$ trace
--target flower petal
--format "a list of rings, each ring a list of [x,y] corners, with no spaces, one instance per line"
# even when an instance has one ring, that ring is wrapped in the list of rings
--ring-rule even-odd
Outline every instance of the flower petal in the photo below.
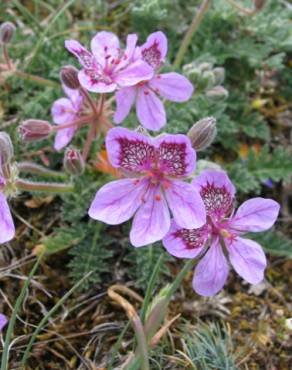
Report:
[[[79,109],[83,100],[83,97],[80,92],[79,89],[71,89],[64,85],[62,85],[62,87],[65,93],[72,103],[72,104],[76,111],[77,110]]]
[[[148,64],[141,60],[136,60],[128,65],[128,66],[121,70],[117,70],[114,76],[113,77],[114,81],[121,87],[133,86],[139,83],[139,82],[151,79],[153,75],[153,70]]]
[[[159,154],[159,160],[160,168],[166,173],[171,176],[182,176],[184,177],[189,175],[195,170],[196,152],[192,147],[189,138],[185,135],[178,134],[174,135],[164,134],[155,139],[155,144],[158,148]]]
[[[258,232],[267,230],[273,226],[279,214],[280,206],[277,202],[271,199],[266,199],[258,197],[245,201],[238,209],[235,215],[229,224],[231,228],[239,231],[248,232]]]
[[[183,102],[189,100],[193,93],[194,88],[190,81],[185,77],[177,73],[171,72],[172,73],[159,74],[152,78],[149,82],[149,86],[158,94],[167,99],[171,101],[178,102]]]
[[[233,204],[235,192],[235,188],[224,171],[213,171],[205,170],[191,182],[200,193],[203,199],[206,209],[208,215],[213,216],[217,218],[221,218],[222,216],[226,215],[231,211]]]
[[[79,81],[83,88],[84,88],[89,91],[99,93],[106,93],[113,92],[117,87],[116,83],[112,82],[111,80],[107,81],[100,76],[97,71],[93,69],[82,69],[84,70],[79,71],[78,76]]]
[[[65,42],[65,46],[67,50],[75,56],[76,56],[80,64],[85,68],[92,68],[92,67],[95,63],[93,55],[77,41],[75,40],[66,40]]]
[[[146,41],[141,47],[142,57],[151,67],[156,68],[157,68],[163,63],[167,53],[167,39],[164,33],[160,31],[159,31],[149,35]]]
[[[212,244],[207,252],[198,264],[195,270],[193,281],[193,287],[195,291],[199,294],[203,296],[211,296],[217,294],[223,287],[226,281],[228,274],[229,268],[225,257],[222,249],[217,238]]]
[[[136,88],[134,87],[126,87],[121,89],[115,93],[116,103],[116,111],[114,117],[114,122],[117,124],[121,123],[127,116],[128,115],[135,100],[136,96]]]
[[[155,148],[151,139],[143,135],[121,127],[117,127],[110,130],[107,135],[106,140],[106,147],[110,162],[114,167],[119,168],[119,167],[127,171],[136,173],[149,169],[155,155]]]
[[[15,235],[15,227],[7,201],[5,197],[1,192],[0,195],[0,244],[5,243],[11,240]]]
[[[124,51],[121,59],[115,70],[119,70],[123,68],[128,64],[131,62],[135,61],[136,59],[134,56],[136,52],[136,46],[138,38],[139,37],[135,34],[129,34],[127,37],[126,45],[126,49]]]
[[[177,225],[175,221],[172,220],[170,229],[167,234],[163,239],[163,244],[167,251],[172,255],[179,258],[194,258],[198,256],[202,251],[208,238],[208,228],[204,225],[203,227],[196,229],[184,229]]]
[[[235,270],[240,276],[248,282],[252,284],[257,284],[263,280],[264,276],[264,271],[267,264],[265,255],[260,245],[252,240],[238,237],[233,240],[225,240],[226,244],[229,254],[229,259]]]
[[[69,144],[73,137],[75,133],[76,129],[73,127],[69,127],[58,131],[56,134],[54,144],[54,149],[58,151],[60,150]]]
[[[1,332],[7,323],[8,321],[5,315],[4,315],[0,313],[0,332]]]
[[[168,204],[172,212],[174,218],[176,222],[179,226],[183,228],[190,229],[198,228],[202,226],[206,223],[206,213],[204,204],[202,199],[199,194],[196,190],[192,185],[179,180],[172,180],[167,188],[165,188],[165,193]]]
[[[139,87],[138,92],[136,107],[137,115],[138,119],[142,125],[146,128],[150,130],[157,131],[161,129],[166,123],[166,115],[165,110],[163,104],[153,91],[149,89],[147,85]]]
[[[168,207],[159,187],[150,185],[147,192],[144,197],[145,202],[138,210],[134,218],[130,235],[131,244],[136,247],[139,247],[153,243],[162,239],[168,231],[170,227],[170,217]]]
[[[91,41],[91,49],[95,58],[99,64],[103,67],[106,65],[108,59],[118,59],[120,52],[119,40],[115,34],[106,31],[102,31],[97,33]]]
[[[113,225],[119,224],[124,222],[131,218],[141,204],[143,196],[147,188],[147,181],[136,179],[123,179],[121,180],[113,181],[103,186],[97,193],[91,205],[88,213],[91,218]]]
[[[53,122],[57,124],[62,124],[69,123],[75,119],[76,113],[75,109],[72,103],[69,99],[65,98],[61,98],[57,100],[56,100],[53,105],[51,109],[52,119],[53,117]]]

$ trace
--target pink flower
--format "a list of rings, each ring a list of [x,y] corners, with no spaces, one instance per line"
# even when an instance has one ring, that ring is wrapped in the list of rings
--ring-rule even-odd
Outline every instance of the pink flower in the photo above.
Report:
[[[78,89],[74,90],[62,85],[64,91],[68,98],[61,98],[55,101],[51,109],[51,113],[53,118],[53,122],[58,125],[69,124],[78,118],[83,104],[83,97]],[[61,129],[57,132],[55,139],[54,147],[56,150],[60,150],[67,145],[72,139],[74,135],[77,128],[73,126]]]
[[[10,210],[5,196],[3,192],[6,182],[5,178],[0,174],[0,245],[9,241],[14,237],[15,233],[15,229],[14,224]]]
[[[207,214],[207,223],[201,228],[190,230],[183,228],[174,220],[168,233],[163,240],[163,244],[170,254],[180,258],[194,258],[203,255],[195,270],[193,281],[193,288],[199,294],[205,296],[214,295],[222,289],[226,281],[229,269],[224,250],[226,249],[231,264],[237,273],[249,283],[256,284],[263,280],[266,263],[266,257],[260,245],[252,240],[240,237],[243,234],[249,232],[260,232],[269,229],[276,221],[279,211],[279,204],[271,199],[253,198],[243,203],[234,215],[234,202],[235,188],[224,171],[205,171],[192,182],[195,190],[199,191],[205,205]]]
[[[188,228],[200,227],[206,222],[206,214],[203,202],[196,189],[191,185],[182,180],[194,171],[196,155],[187,136],[183,135],[163,135],[156,138],[151,138],[124,128],[114,128],[109,131],[106,140],[106,147],[110,162],[116,168],[124,172],[127,178],[111,182],[102,187],[97,193],[89,210],[90,217],[113,225],[122,223],[134,216],[130,237],[131,243],[136,247],[147,245],[163,238],[170,228],[170,209],[174,218],[181,227]]]
[[[87,50],[78,42],[74,40],[69,40],[65,41],[65,46],[69,52],[73,53],[78,59],[83,68],[78,75],[79,80],[81,85],[89,91],[100,93],[106,93],[115,91],[119,87],[133,86],[141,81],[151,78],[153,74],[153,69],[145,62],[139,58],[135,58],[135,52],[137,39],[137,35],[133,34],[128,35],[126,49],[121,52],[119,41],[116,35],[110,32],[103,31],[97,33],[91,42],[91,47],[92,53]]]
[[[5,315],[4,315],[0,313],[0,332],[1,332],[7,323],[8,321]]]
[[[127,117],[134,103],[136,103],[136,111],[138,119],[143,126],[149,130],[158,131],[166,124],[166,115],[164,107],[159,97],[176,102],[183,102],[189,100],[194,90],[192,84],[183,76],[177,73],[159,73],[159,69],[163,65],[167,52],[167,37],[161,32],[155,32],[148,36],[146,43],[136,52],[141,54],[142,59],[146,62],[153,68],[155,72],[153,77],[137,84],[135,86],[123,88],[116,92],[116,99],[117,109],[114,118],[115,123],[119,124]]]

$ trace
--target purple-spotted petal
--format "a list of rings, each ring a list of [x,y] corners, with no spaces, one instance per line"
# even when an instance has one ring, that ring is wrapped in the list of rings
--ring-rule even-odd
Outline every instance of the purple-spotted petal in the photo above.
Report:
[[[137,61],[131,63],[123,69],[116,72],[116,73],[113,78],[116,83],[121,87],[133,86],[139,83],[139,82],[148,80],[152,78],[153,74],[153,70],[148,64],[141,60],[137,60]]]
[[[107,93],[115,91],[117,87],[117,84],[110,79],[106,79],[101,76],[97,71],[98,70],[88,69],[89,70],[85,69],[79,71],[78,76],[79,81],[83,88],[84,88],[89,91],[99,93]]]
[[[267,230],[273,226],[279,214],[280,206],[277,202],[271,199],[266,199],[258,197],[245,201],[238,209],[235,215],[230,222],[230,227],[233,229],[244,232],[259,232]]]
[[[194,258],[198,256],[202,251],[208,238],[208,229],[206,225],[200,228],[196,229],[185,229],[178,226],[174,220],[172,220],[170,229],[166,236],[163,239],[163,244],[167,251],[172,255],[179,258]]]
[[[117,168],[119,167],[130,172],[140,172],[149,169],[152,162],[155,156],[155,148],[151,139],[143,135],[121,127],[117,127],[110,130],[106,138],[106,147],[110,162],[113,166]]]
[[[138,247],[144,246],[160,240],[166,235],[170,227],[170,217],[168,207],[159,187],[160,186],[150,186],[144,196],[144,202],[137,212],[134,218],[130,235],[130,240],[133,246]]]
[[[159,163],[162,170],[166,173],[171,176],[187,176],[191,174],[195,169],[196,153],[192,147],[189,138],[185,135],[179,134],[173,135],[165,134],[160,136],[156,139],[155,144],[158,148],[159,154]]]
[[[129,113],[135,101],[136,95],[136,88],[134,87],[125,87],[127,88],[123,88],[116,92],[115,96],[116,100],[116,111],[114,117],[114,122],[117,124],[121,123],[127,116]]]
[[[72,139],[75,133],[75,130],[77,130],[73,127],[69,127],[58,131],[56,134],[54,144],[54,149],[58,151],[62,149],[68,145]]]
[[[6,316],[1,313],[0,314],[0,332],[1,332],[7,323],[8,321],[6,317]]]
[[[10,211],[7,201],[5,197],[1,192],[0,195],[0,244],[5,243],[11,240],[15,235],[15,228],[13,220]]]
[[[171,72],[172,73],[159,74],[152,78],[149,82],[149,86],[158,94],[167,99],[171,101],[178,102],[183,102],[189,100],[192,95],[194,90],[193,86],[189,80],[183,76],[177,73]]]
[[[252,240],[238,237],[233,240],[225,240],[227,249],[229,253],[229,258],[232,265],[236,272],[244,279],[248,282],[252,284],[258,284],[263,280],[264,276],[264,271],[267,264],[265,255],[260,245]]]
[[[195,291],[199,294],[203,296],[211,296],[217,294],[223,287],[226,281],[228,274],[229,268],[225,257],[222,249],[219,243],[219,239],[216,239],[211,246],[207,252],[198,264],[195,270],[193,281],[193,287]]]
[[[121,180],[113,181],[103,186],[97,193],[91,205],[88,213],[91,218],[113,225],[119,224],[124,222],[131,218],[141,204],[143,196],[147,188],[147,181],[136,179],[123,179]]]
[[[204,204],[200,194],[196,191],[192,185],[182,181],[178,180],[172,180],[169,185],[165,190],[166,199],[176,222],[180,227],[189,229],[198,228],[202,226],[206,223],[206,213]]]
[[[75,118],[76,115],[76,111],[72,103],[69,99],[65,98],[61,98],[57,100],[56,100],[53,105],[51,109],[52,119],[53,117],[53,122],[57,124],[63,124],[72,122]]]
[[[163,63],[167,53],[167,39],[164,33],[160,31],[159,31],[149,35],[146,41],[141,47],[142,57],[151,67],[156,68],[157,68]]]
[[[115,70],[119,70],[123,68],[128,64],[138,59],[136,57],[135,59],[136,46],[138,38],[136,34],[129,34],[127,37],[126,47],[120,61]]]
[[[94,58],[92,54],[77,41],[75,40],[67,40],[66,39],[65,44],[66,49],[70,52],[75,56],[76,56],[80,64],[85,68],[92,68],[95,62],[94,63]]]
[[[213,171],[205,170],[191,182],[200,193],[203,199],[206,208],[207,214],[216,217],[220,217],[229,213],[232,209],[235,192],[235,188],[224,171]]]
[[[138,92],[136,106],[136,110],[138,119],[141,124],[146,128],[150,130],[157,131],[161,129],[166,123],[166,115],[165,110],[163,104],[153,91],[149,89],[147,85],[139,87]]]
[[[114,60],[118,59],[120,52],[119,40],[115,34],[106,31],[102,31],[97,33],[94,37],[91,42],[91,49],[94,56],[99,64],[103,67],[105,67],[107,62],[114,59]]]

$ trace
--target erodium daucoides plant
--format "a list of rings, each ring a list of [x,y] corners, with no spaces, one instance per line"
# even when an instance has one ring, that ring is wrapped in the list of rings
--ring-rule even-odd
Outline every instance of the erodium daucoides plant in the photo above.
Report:
[[[176,102],[184,102],[191,98],[195,88],[187,78],[176,72],[163,73],[163,68],[168,48],[166,35],[160,31],[153,33],[139,46],[137,34],[128,34],[125,49],[115,34],[107,31],[97,32],[91,41],[90,50],[74,40],[66,40],[65,48],[77,58],[81,66],[80,70],[68,65],[61,69],[60,77],[65,97],[61,97],[53,103],[51,110],[52,122],[35,119],[26,120],[19,127],[20,136],[25,141],[38,141],[55,134],[54,147],[58,152],[67,147],[79,130],[87,126],[87,137],[79,150],[68,146],[65,153],[64,168],[73,175],[82,175],[93,143],[100,135],[104,136],[107,155],[111,166],[117,169],[122,178],[108,183],[98,189],[95,197],[89,207],[89,216],[95,220],[112,225],[117,225],[133,218],[129,239],[133,247],[142,247],[162,240],[167,251],[174,257],[191,259],[171,286],[165,289],[148,315],[144,312],[141,319],[134,308],[120,295],[128,290],[115,285],[109,291],[109,295],[126,309],[134,327],[137,337],[139,353],[133,361],[141,360],[147,369],[147,345],[154,345],[167,328],[167,324],[154,338],[170,298],[185,274],[194,264],[195,259],[199,261],[194,273],[193,288],[199,295],[208,296],[216,294],[226,282],[230,263],[239,275],[252,284],[258,284],[264,277],[266,258],[259,244],[242,236],[248,232],[260,232],[272,227],[278,216],[279,206],[273,199],[253,198],[245,202],[235,211],[235,188],[225,172],[207,170],[197,176],[195,172],[196,150],[202,150],[211,144],[216,134],[216,121],[211,117],[203,119],[187,133],[171,135],[162,131],[156,137],[153,133],[166,126],[167,119],[163,103],[164,99]],[[12,144],[8,135],[1,132],[0,141],[0,243],[6,243],[14,237],[15,229],[7,201],[21,190],[30,191],[72,191],[72,184],[36,183],[19,178],[20,171],[44,173],[49,171],[31,163],[14,163]],[[137,118],[143,127],[136,130],[113,126],[125,121],[133,105],[136,105]],[[5,48],[6,70],[14,67]]]

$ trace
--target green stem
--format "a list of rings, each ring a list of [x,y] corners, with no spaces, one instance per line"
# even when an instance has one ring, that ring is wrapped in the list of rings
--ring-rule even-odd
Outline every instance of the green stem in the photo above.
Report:
[[[74,188],[73,184],[52,183],[34,182],[22,179],[18,179],[16,182],[16,187],[21,190],[32,192],[39,192],[58,193],[62,193],[73,192]]]
[[[131,323],[130,319],[122,331],[118,338],[118,339],[112,348],[110,359],[109,358],[108,370],[112,370],[115,359],[122,342],[123,338],[129,327]]]
[[[12,68],[11,60],[10,60],[8,52],[7,46],[4,42],[2,46],[4,59],[6,63],[9,70]]]
[[[141,318],[142,322],[145,322],[145,319],[147,310],[151,296],[153,292],[154,285],[157,279],[160,268],[160,266],[163,260],[163,255],[162,253],[157,261],[152,273],[145,295],[142,306],[141,314]],[[152,248],[152,247],[153,246],[149,247]]]
[[[38,267],[42,257],[42,253],[38,258],[35,264],[30,272],[28,277],[25,282],[17,299],[13,310],[11,318],[10,317],[8,328],[6,333],[4,347],[2,356],[1,361],[1,370],[8,370],[8,366],[9,348],[10,342],[12,335],[17,315],[29,285],[31,280],[33,277]]]
[[[22,368],[25,368],[26,362],[29,356],[30,351],[37,336],[42,329],[51,317],[58,309],[72,294],[92,273],[92,271],[88,273],[85,276],[71,288],[47,313],[40,322],[35,330],[32,335],[24,353],[21,363],[22,364]]]
[[[24,173],[40,175],[40,176],[52,178],[64,179],[68,178],[66,174],[61,172],[51,170],[47,168],[29,161],[24,161],[19,163],[18,162],[17,166],[20,172]]]
[[[198,11],[195,15],[191,24],[187,32],[184,37],[176,56],[175,60],[173,64],[174,67],[179,67],[181,64],[188,47],[194,34],[197,30],[200,25],[203,18],[211,3],[211,0],[203,0],[203,1]]]
[[[57,82],[43,78],[39,76],[33,75],[22,71],[16,70],[15,72],[14,70],[14,75],[21,78],[21,79],[36,83],[41,85],[45,85],[53,87],[59,87],[59,85]]]
[[[184,266],[177,276],[167,292],[166,296],[165,296],[168,300],[169,301],[179,286],[182,282],[187,273],[188,273],[195,264],[197,262],[196,259],[190,259]]]

